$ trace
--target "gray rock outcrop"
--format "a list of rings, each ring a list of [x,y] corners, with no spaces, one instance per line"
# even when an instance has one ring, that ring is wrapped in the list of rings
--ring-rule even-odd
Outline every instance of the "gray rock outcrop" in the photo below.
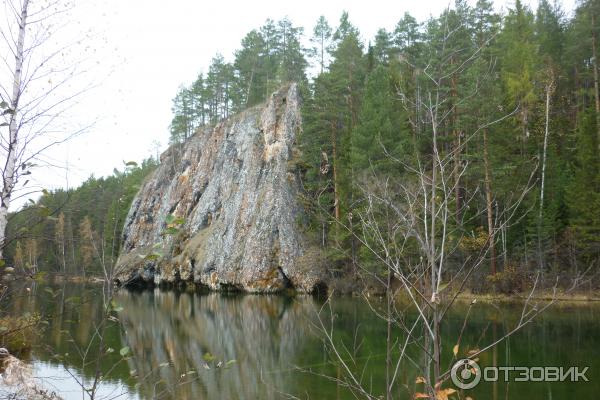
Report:
[[[301,128],[300,100],[297,85],[291,84],[274,93],[266,104],[249,109],[214,126],[202,128],[182,145],[174,145],[162,155],[160,165],[144,183],[133,202],[124,226],[122,252],[116,264],[117,279],[120,283],[145,282],[161,283],[194,282],[215,290],[236,289],[252,292],[275,292],[290,286],[305,293],[314,290],[322,281],[322,269],[315,251],[309,249],[299,229],[302,210],[298,202],[300,182],[291,165],[296,136]]]

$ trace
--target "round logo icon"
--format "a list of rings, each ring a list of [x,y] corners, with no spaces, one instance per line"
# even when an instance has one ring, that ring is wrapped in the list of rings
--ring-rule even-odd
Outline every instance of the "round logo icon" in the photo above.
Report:
[[[454,385],[461,389],[472,389],[481,381],[481,370],[479,366],[475,361],[468,359],[461,359],[454,364],[451,370],[451,378]]]

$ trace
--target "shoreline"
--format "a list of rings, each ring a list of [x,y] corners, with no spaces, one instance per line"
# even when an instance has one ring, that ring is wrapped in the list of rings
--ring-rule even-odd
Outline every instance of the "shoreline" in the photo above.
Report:
[[[573,303],[580,304],[600,302],[600,292],[596,291],[588,292],[587,293],[583,292],[565,293],[557,290],[556,294],[548,290],[544,290],[529,297],[530,293],[526,292],[518,293],[510,295],[498,293],[473,293],[466,291],[458,295],[457,300],[466,301],[470,301],[474,300],[486,302],[506,302],[517,301],[521,302],[528,299],[538,301],[553,301],[563,303]]]
[[[545,289],[541,290],[530,297],[530,292],[523,292],[511,294],[495,293],[474,293],[467,289],[458,295],[456,300],[463,302],[476,300],[482,302],[522,302],[528,299],[538,301],[553,301],[564,304],[568,303],[579,304],[592,304],[600,302],[600,290],[596,290],[576,291],[572,293],[566,293],[559,288],[554,295],[552,290]],[[41,279],[46,283],[56,284],[65,283],[88,284],[101,284],[105,280],[100,276],[81,276],[57,274],[49,274]],[[333,295],[337,297],[351,296],[353,297],[370,296],[383,297],[385,294],[378,292],[361,292],[357,291],[344,293],[337,291]],[[303,295],[307,294],[295,291],[286,290],[276,293],[267,293],[270,295],[282,295],[286,296]],[[158,287],[162,290],[168,291],[173,290],[182,290],[189,291],[189,287],[184,288],[171,287],[168,285],[159,285]],[[445,299],[452,298],[455,294],[450,292],[442,294]],[[404,297],[404,292],[396,292],[395,297],[400,298]],[[14,281],[20,281],[22,282],[28,278],[22,277],[15,277]],[[231,294],[231,291],[214,291],[210,290],[210,292]],[[206,292],[203,290],[196,290],[192,289],[193,292],[201,294]],[[258,294],[240,291],[236,293],[241,294]],[[315,293],[309,294],[318,296],[323,294]],[[147,288],[142,288],[141,290],[149,289]],[[131,290],[131,288],[126,288],[126,290]]]

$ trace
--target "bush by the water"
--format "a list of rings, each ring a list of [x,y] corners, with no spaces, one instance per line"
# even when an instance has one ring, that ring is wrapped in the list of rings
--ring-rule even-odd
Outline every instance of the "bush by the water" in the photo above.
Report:
[[[22,355],[26,353],[30,350],[35,337],[40,331],[40,327],[42,320],[40,315],[27,313],[20,317],[8,316],[0,318],[0,347],[5,347],[11,354]]]

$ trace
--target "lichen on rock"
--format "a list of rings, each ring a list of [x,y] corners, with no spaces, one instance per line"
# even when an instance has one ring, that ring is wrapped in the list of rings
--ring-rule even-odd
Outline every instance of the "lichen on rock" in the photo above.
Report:
[[[249,109],[214,126],[202,128],[183,144],[171,146],[161,157],[161,164],[144,183],[133,202],[125,223],[122,252],[117,262],[117,280],[122,283],[145,282],[160,283],[193,282],[217,290],[236,289],[253,292],[274,292],[290,287],[307,293],[321,285],[323,274],[320,262],[309,268],[301,262],[308,246],[297,224],[303,211],[298,202],[300,183],[295,171],[289,169],[297,133],[301,128],[300,99],[297,84],[291,84],[274,93],[266,104]],[[170,222],[174,218],[180,223],[174,229]]]

